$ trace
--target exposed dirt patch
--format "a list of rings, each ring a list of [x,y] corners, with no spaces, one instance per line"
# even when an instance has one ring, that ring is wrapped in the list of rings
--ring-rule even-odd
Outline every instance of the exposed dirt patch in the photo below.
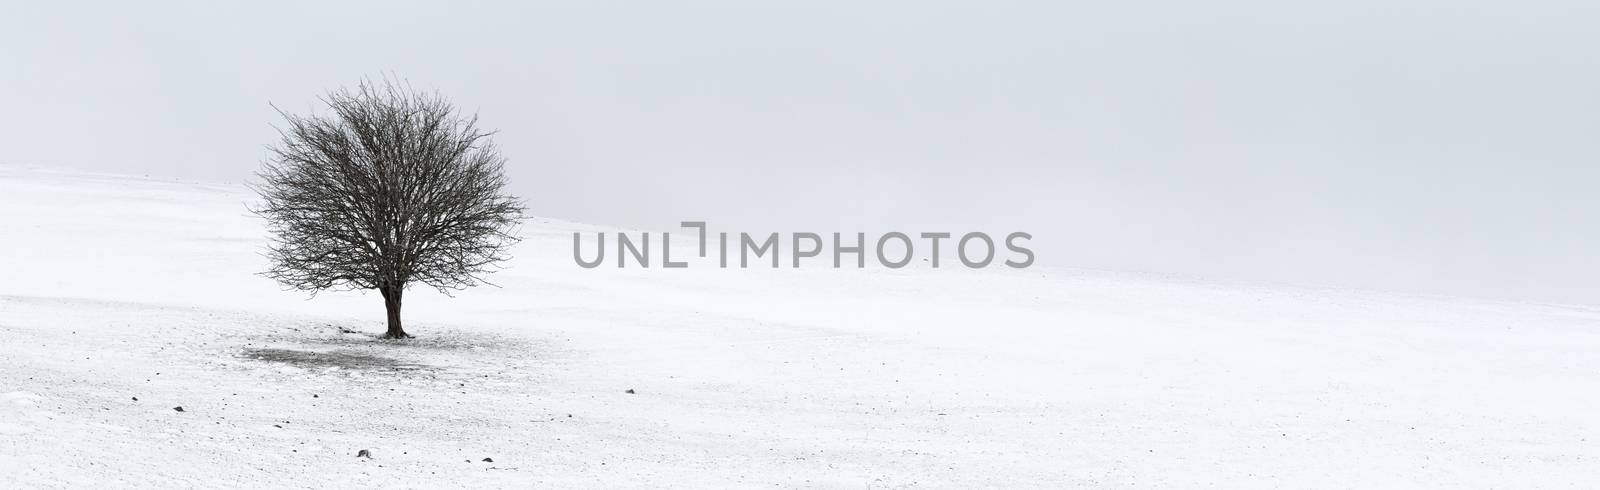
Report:
[[[428,370],[433,368],[424,364],[402,361],[394,358],[341,350],[324,352],[275,348],[247,348],[240,353],[241,357],[267,362],[281,363],[304,369],[317,369],[334,368],[356,370],[387,371],[411,371]]]
[[[329,323],[291,327],[291,333],[276,333],[257,337],[258,342],[270,344],[287,342],[306,345],[359,350],[376,349],[397,349],[431,351],[513,352],[528,352],[540,349],[542,342],[532,342],[523,338],[490,333],[431,326],[420,327],[421,332],[414,332],[415,338],[395,340],[381,338],[381,331],[361,331]]]

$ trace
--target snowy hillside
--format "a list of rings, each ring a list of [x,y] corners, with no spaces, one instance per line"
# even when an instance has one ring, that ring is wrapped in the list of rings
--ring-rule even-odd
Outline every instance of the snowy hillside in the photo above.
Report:
[[[1593,487],[1600,479],[1600,309],[1283,287],[1252,287],[1061,269],[746,270],[578,268],[571,259],[571,231],[596,228],[543,219],[529,220],[511,268],[453,299],[415,288],[404,311],[414,342],[378,342],[384,314],[377,294],[328,293],[309,300],[259,277],[264,231],[244,207],[253,197],[243,186],[201,184],[0,166],[0,481],[4,487],[255,486],[843,487]]]

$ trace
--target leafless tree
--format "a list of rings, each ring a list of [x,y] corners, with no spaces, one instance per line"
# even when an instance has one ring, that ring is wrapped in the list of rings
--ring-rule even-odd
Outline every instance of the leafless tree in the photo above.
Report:
[[[332,114],[327,116],[298,116],[279,111],[287,121],[278,144],[269,147],[269,157],[254,186],[265,202],[254,211],[265,219],[272,237],[267,254],[272,267],[263,274],[290,288],[314,292],[330,289],[377,289],[385,300],[388,338],[409,338],[401,323],[402,295],[409,285],[420,282],[446,293],[477,285],[517,240],[512,234],[522,212],[519,200],[505,192],[504,159],[490,141],[491,134],[476,127],[476,117],[462,118],[451,103],[436,93],[420,93],[390,80],[379,85],[364,81],[353,91],[343,87],[321,98]]]

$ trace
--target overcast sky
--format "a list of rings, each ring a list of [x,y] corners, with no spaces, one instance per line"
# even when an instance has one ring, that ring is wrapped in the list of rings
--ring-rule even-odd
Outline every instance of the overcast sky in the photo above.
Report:
[[[1030,231],[1042,265],[1152,271],[1232,279],[1333,285],[1559,302],[1600,302],[1600,2],[1352,1],[1076,2],[813,2],[438,2],[77,3],[5,2],[0,21],[0,163],[48,165],[210,181],[243,181],[259,166],[279,118],[268,103],[292,112],[313,112],[320,92],[386,73],[446,94],[498,133],[516,188],[537,215],[658,230],[690,218],[750,231]]]

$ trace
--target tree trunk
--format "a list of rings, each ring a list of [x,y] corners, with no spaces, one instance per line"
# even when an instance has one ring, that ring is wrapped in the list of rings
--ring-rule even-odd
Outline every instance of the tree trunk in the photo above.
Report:
[[[380,291],[385,300],[385,304],[387,315],[387,331],[383,338],[388,339],[403,339],[412,337],[403,330],[401,319],[402,293],[400,289],[396,288],[381,288]]]

